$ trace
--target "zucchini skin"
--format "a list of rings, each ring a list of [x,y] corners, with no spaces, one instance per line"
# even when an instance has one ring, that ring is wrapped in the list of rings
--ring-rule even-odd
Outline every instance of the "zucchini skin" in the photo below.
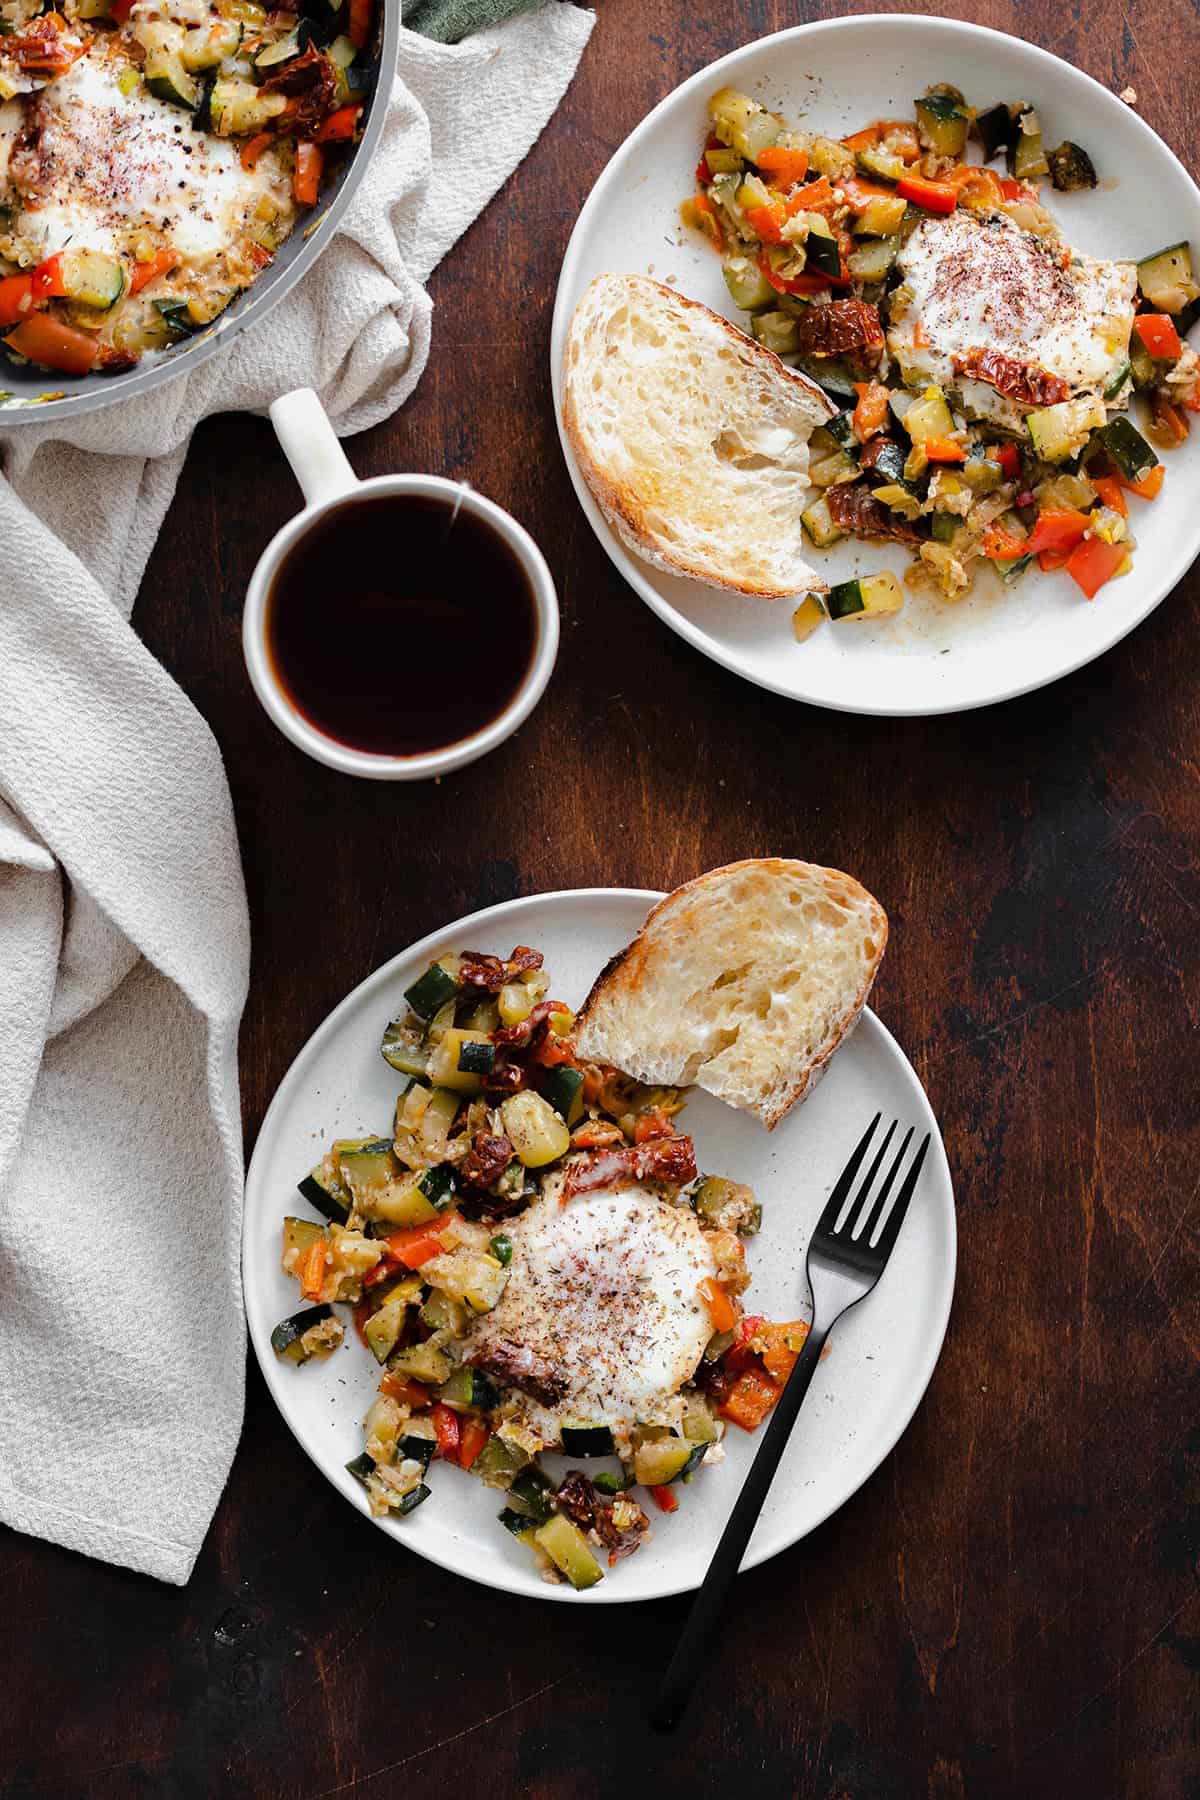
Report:
[[[611,1431],[608,1426],[588,1427],[562,1426],[561,1439],[564,1455],[585,1457],[610,1456],[614,1454],[614,1445]]]
[[[331,1305],[323,1303],[302,1310],[288,1317],[275,1326],[270,1337],[271,1347],[280,1357],[313,1326],[333,1316]]]

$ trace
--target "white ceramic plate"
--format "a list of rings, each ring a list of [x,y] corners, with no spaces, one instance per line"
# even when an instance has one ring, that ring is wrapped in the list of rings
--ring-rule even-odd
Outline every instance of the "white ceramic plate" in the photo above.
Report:
[[[1043,194],[1074,246],[1097,256],[1138,259],[1185,237],[1200,251],[1200,190],[1156,134],[1113,93],[1053,56],[1017,39],[958,21],[910,16],[861,16],[798,27],[752,43],[699,72],[659,103],[608,163],[579,216],[561,271],[552,332],[552,372],[561,428],[560,372],[569,317],[589,280],[605,271],[649,273],[736,320],[715,253],[677,221],[705,133],[707,97],[722,84],[738,86],[791,119],[838,138],[879,116],[911,116],[912,100],[935,80],[952,81],[978,106],[1025,98],[1037,107],[1050,145],[1069,137],[1091,151],[1102,181],[1092,194]],[[954,605],[913,597],[894,621],[823,627],[802,645],[793,642],[789,605],[749,601],[658,572],[623,548],[596,507],[562,435],[575,490],[600,541],[631,586],[672,628],[711,658],[767,689],[822,706],[866,714],[919,715],[973,708],[1030,691],[1084,665],[1121,639],[1166,596],[1200,553],[1200,510],[1189,502],[1200,478],[1200,432],[1165,459],[1169,473],[1158,503],[1132,502],[1138,547],[1132,572],[1087,603],[1067,575],[1028,574],[1010,593],[990,574],[979,577],[977,593]],[[830,582],[905,564],[898,547],[847,542],[812,558]]]
[[[701,1094],[690,1100],[685,1116],[702,1168],[748,1180],[764,1205],[763,1230],[748,1246],[750,1308],[779,1319],[799,1316],[807,1297],[803,1271],[807,1239],[836,1177],[869,1117],[878,1109],[934,1133],[922,1180],[890,1266],[875,1293],[837,1328],[749,1550],[746,1567],[775,1555],[818,1525],[863,1483],[899,1438],[929,1382],[947,1325],[955,1272],[955,1219],[950,1177],[936,1122],[911,1065],[884,1027],[868,1011],[812,1097],[773,1133]],[[379,1369],[353,1333],[332,1357],[298,1369],[274,1356],[268,1340],[274,1324],[299,1308],[298,1289],[279,1269],[280,1225],[286,1212],[309,1213],[294,1188],[333,1137],[388,1129],[399,1083],[377,1049],[385,1023],[403,1009],[402,992],[440,950],[471,948],[507,955],[518,941],[543,949],[556,996],[578,1006],[603,963],[634,935],[658,895],[630,890],[596,889],[545,895],[496,906],[448,927],[377,970],[336,1008],[291,1065],[266,1115],[247,1178],[243,1250],[244,1284],[251,1339],[271,1393],[302,1447],[352,1505],[366,1512],[364,1491],[343,1466],[363,1448],[360,1422],[377,1386]],[[541,1581],[529,1553],[498,1525],[501,1496],[453,1467],[432,1465],[432,1497],[408,1520],[380,1525],[396,1541],[463,1575],[512,1592],[588,1604],[653,1598],[698,1586],[758,1440],[730,1427],[727,1460],[685,1487],[677,1514],[655,1517],[653,1539],[585,1595]]]

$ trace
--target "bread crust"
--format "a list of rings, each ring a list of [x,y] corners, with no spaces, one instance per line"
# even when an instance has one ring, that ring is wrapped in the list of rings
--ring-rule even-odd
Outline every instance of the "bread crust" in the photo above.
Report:
[[[793,587],[754,583],[725,578],[710,568],[664,550],[646,523],[644,509],[628,484],[614,481],[589,453],[575,400],[575,386],[572,378],[574,342],[569,333],[563,361],[563,422],[582,474],[609,524],[626,547],[661,571],[699,581],[721,590],[769,600],[793,598],[802,593],[828,590],[828,583],[809,570]],[[649,277],[637,277],[667,296],[672,303],[715,322],[734,344],[743,360],[767,365],[773,378],[793,385],[820,404],[828,418],[837,410],[819,385],[800,372],[788,368],[775,353],[755,341],[710,308]]]
[[[792,877],[802,872],[816,874],[835,889],[840,882],[856,902],[869,902],[876,950],[858,992],[832,1040],[819,1057],[809,1063],[791,1089],[774,1107],[753,1109],[771,1131],[813,1090],[837,1051],[858,1022],[872,988],[888,942],[889,925],[886,913],[877,900],[853,877],[840,870],[784,858],[750,858],[711,870],[670,892],[651,909],[636,936],[607,962],[593,983],[576,1017],[572,1040],[577,1039],[602,995],[611,987],[619,986],[636,995],[654,976],[647,972],[647,935],[662,912],[676,907],[687,898],[746,870],[769,875]]]

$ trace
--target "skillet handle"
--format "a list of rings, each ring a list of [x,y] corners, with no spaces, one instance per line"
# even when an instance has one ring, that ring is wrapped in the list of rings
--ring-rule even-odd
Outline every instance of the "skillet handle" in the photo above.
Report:
[[[316,393],[310,388],[300,388],[281,397],[271,404],[269,412],[276,434],[309,506],[323,504],[349,493],[359,482],[343,451],[328,417]]]

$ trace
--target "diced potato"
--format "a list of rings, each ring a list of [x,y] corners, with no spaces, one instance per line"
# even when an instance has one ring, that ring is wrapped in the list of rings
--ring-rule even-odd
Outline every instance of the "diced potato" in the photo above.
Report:
[[[798,642],[802,642],[809,638],[827,616],[819,597],[815,594],[809,594],[795,609],[792,616],[793,633]]]
[[[462,1070],[458,1067],[463,1046],[470,1043],[485,1044],[490,1042],[489,1032],[483,1030],[451,1028],[444,1032],[433,1053],[429,1067],[430,1078],[434,1085],[453,1090],[460,1093],[475,1094],[482,1092],[482,1081],[478,1074]]]
[[[783,128],[782,121],[747,95],[727,86],[712,95],[709,102],[709,112],[715,132],[722,142],[754,162],[761,151],[775,144]]]
[[[564,1120],[542,1096],[528,1090],[510,1096],[502,1103],[501,1114],[505,1132],[512,1143],[517,1157],[526,1168],[541,1168],[563,1156],[570,1144],[570,1133]]]
[[[366,1450],[376,1463],[391,1463],[395,1458],[397,1443],[407,1412],[396,1400],[380,1394],[374,1399],[363,1420]]]

